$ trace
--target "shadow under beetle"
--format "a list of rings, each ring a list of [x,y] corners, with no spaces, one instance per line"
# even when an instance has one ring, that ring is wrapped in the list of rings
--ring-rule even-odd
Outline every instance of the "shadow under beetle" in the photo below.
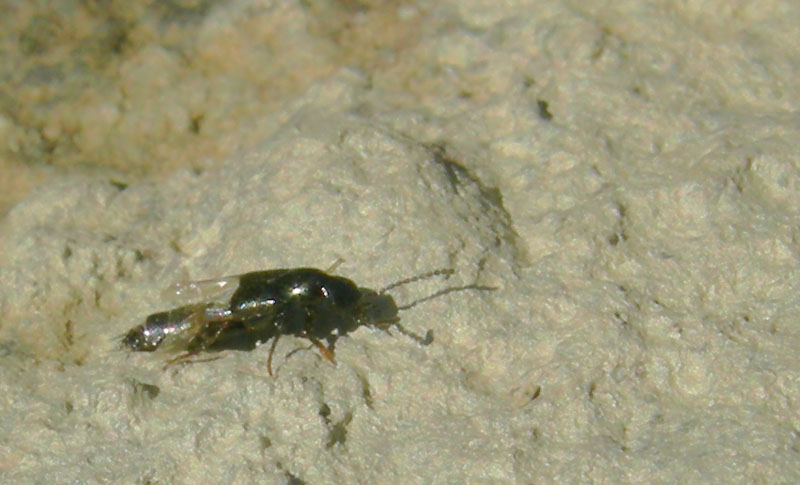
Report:
[[[496,289],[477,284],[449,287],[406,305],[398,306],[387,291],[399,286],[435,276],[449,277],[454,271],[450,269],[441,269],[398,281],[378,291],[358,286],[351,280],[315,268],[297,268],[259,271],[219,279],[177,284],[174,288],[176,296],[204,301],[149,315],[144,324],[134,327],[122,338],[122,345],[134,351],[155,351],[163,342],[185,352],[166,362],[164,368],[202,352],[229,350],[251,351],[272,338],[267,367],[272,376],[272,357],[280,336],[289,335],[309,339],[329,361],[334,362],[333,349],[336,339],[365,324],[386,330],[393,326],[422,345],[429,345],[433,339],[430,329],[424,338],[406,330],[400,325],[398,313],[425,301],[456,291]],[[338,261],[327,271],[332,271],[342,261]]]

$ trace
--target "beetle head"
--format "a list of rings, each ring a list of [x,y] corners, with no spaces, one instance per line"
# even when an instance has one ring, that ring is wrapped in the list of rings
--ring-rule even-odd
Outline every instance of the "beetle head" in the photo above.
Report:
[[[359,288],[361,293],[360,304],[360,316],[363,324],[367,324],[394,323],[398,321],[398,308],[393,298],[389,295],[365,288]]]

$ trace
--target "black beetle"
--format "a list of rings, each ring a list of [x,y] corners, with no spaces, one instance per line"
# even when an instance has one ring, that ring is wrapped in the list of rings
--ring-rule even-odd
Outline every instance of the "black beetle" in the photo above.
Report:
[[[155,351],[164,341],[175,340],[174,346],[186,351],[168,362],[165,367],[204,351],[251,350],[273,338],[268,359],[268,372],[272,375],[271,361],[278,339],[286,334],[309,339],[329,361],[333,362],[333,347],[337,338],[366,324],[387,330],[391,325],[423,345],[432,343],[432,330],[423,338],[404,329],[399,323],[399,311],[444,294],[468,289],[491,290],[495,288],[476,285],[450,287],[400,308],[386,291],[401,285],[438,275],[451,276],[453,269],[441,269],[399,281],[378,291],[358,286],[352,280],[313,268],[297,268],[259,271],[218,279],[176,285],[177,294],[194,292],[202,298],[216,297],[209,301],[187,305],[148,316],[145,323],[130,330],[122,340],[124,346],[134,351]]]

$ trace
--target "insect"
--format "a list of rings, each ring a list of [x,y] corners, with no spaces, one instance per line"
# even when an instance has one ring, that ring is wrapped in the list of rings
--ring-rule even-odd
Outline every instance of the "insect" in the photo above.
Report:
[[[272,339],[267,365],[269,374],[272,375],[272,357],[280,337],[289,335],[308,339],[328,361],[334,362],[333,348],[336,340],[363,325],[368,325],[387,330],[393,326],[422,345],[428,345],[433,341],[432,330],[422,337],[406,330],[399,322],[398,312],[448,293],[467,290],[492,290],[496,289],[475,284],[449,287],[406,305],[398,306],[388,291],[399,286],[435,276],[449,277],[455,271],[451,269],[440,269],[398,281],[378,291],[359,286],[349,279],[327,273],[338,266],[339,260],[328,272],[313,268],[279,269],[253,272],[217,279],[178,284],[174,290],[178,296],[203,301],[149,315],[144,323],[133,328],[122,339],[123,346],[135,351],[153,351],[165,343],[184,352],[166,363],[164,368],[202,352],[229,350],[250,351]]]

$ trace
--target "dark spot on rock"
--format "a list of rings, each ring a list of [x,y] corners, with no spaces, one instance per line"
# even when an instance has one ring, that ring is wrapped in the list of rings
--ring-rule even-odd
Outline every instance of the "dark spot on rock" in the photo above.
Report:
[[[548,109],[549,105],[546,101],[542,100],[537,100],[538,114],[541,119],[545,121],[551,121],[553,117],[552,113]]]

